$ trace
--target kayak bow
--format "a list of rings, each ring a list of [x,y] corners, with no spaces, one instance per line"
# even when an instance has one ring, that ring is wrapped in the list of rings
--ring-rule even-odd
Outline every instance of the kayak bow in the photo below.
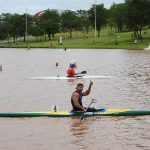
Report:
[[[63,111],[54,112],[52,111],[47,111],[45,112],[5,112],[7,113],[3,112],[0,113],[0,117],[45,117],[43,116],[52,117],[66,117],[77,116],[81,116],[83,112],[79,112]],[[86,111],[85,116],[137,116],[146,115],[150,115],[150,110],[135,110],[119,109],[100,109],[96,112],[87,112]]]

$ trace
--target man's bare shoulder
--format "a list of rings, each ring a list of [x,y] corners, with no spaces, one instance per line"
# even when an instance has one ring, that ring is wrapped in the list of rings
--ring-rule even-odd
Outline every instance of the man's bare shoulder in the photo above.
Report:
[[[72,93],[72,96],[79,96],[79,93],[75,91],[75,92]]]

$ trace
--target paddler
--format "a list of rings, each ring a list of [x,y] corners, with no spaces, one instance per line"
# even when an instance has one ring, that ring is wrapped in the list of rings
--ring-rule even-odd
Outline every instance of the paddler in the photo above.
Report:
[[[97,110],[94,108],[88,108],[88,109],[84,107],[83,108],[82,101],[82,97],[85,96],[89,95],[90,94],[93,83],[94,82],[90,81],[88,89],[84,92],[82,92],[84,87],[85,86],[81,83],[78,83],[76,87],[76,91],[72,93],[71,99],[71,103],[73,108],[73,111],[78,111],[89,112],[93,112]]]
[[[70,62],[69,67],[67,70],[67,73],[68,77],[72,77],[76,75],[75,70],[76,66],[77,67],[75,62]]]

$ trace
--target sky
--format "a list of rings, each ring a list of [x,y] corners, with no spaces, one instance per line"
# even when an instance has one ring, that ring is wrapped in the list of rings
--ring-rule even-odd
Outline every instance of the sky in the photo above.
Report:
[[[67,10],[67,9],[71,10],[75,10],[84,9],[86,10],[90,8],[94,2],[95,1],[96,1],[97,4],[99,4],[103,3],[106,8],[109,8],[113,3],[113,2],[117,4],[118,3],[123,3],[124,1],[124,0],[0,0],[0,14],[4,13],[8,13],[15,14],[13,13],[24,14],[26,11],[30,14],[34,14],[39,11],[48,9],[52,9]]]

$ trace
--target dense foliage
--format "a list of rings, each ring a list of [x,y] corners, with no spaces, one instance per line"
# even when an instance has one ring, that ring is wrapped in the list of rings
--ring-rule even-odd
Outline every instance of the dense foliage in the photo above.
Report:
[[[14,42],[18,41],[27,41],[27,36],[28,34],[36,37],[39,42],[39,37],[44,36],[46,41],[48,36],[48,40],[50,40],[54,37],[56,33],[63,32],[69,32],[69,37],[67,38],[72,38],[72,31],[83,31],[88,35],[88,30],[95,27],[95,10],[96,12],[96,23],[97,35],[99,38],[100,34],[101,28],[105,26],[110,26],[110,29],[115,28],[115,32],[119,32],[132,31],[135,38],[142,40],[142,34],[141,34],[143,27],[150,25],[150,0],[125,0],[125,2],[120,4],[114,4],[108,9],[104,8],[103,4],[92,5],[89,10],[79,10],[75,11],[67,10],[60,12],[56,10],[45,10],[42,14],[38,16],[34,16],[25,14],[22,15],[18,14],[12,14],[6,13],[0,15],[0,40],[2,40],[12,37]]]

